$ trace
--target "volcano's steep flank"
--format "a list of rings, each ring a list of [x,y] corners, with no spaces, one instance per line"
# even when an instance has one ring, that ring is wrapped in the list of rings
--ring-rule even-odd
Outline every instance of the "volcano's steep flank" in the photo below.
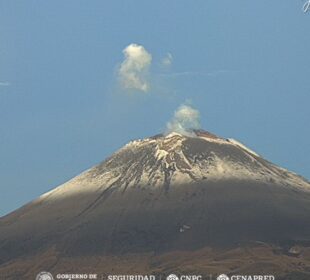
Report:
[[[12,213],[0,219],[0,279],[33,279],[40,270],[49,270],[55,273],[67,272],[104,273],[168,273],[173,272],[214,274],[243,272],[251,275],[265,270],[267,274],[275,274],[283,279],[297,275],[301,279],[310,279],[310,183],[303,178],[271,163],[235,140],[222,138],[201,130],[195,130],[190,137],[173,133],[130,142],[103,162]]]

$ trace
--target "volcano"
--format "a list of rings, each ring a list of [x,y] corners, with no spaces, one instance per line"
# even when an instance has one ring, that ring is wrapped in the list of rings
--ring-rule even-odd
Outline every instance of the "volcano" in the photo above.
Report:
[[[186,135],[172,133],[130,142],[101,163],[0,219],[0,279],[33,279],[41,271],[48,271],[54,274],[71,272],[78,273],[97,273],[101,275],[118,274],[147,274],[164,275],[172,273],[211,275],[258,274],[270,274],[282,279],[310,279],[310,183],[304,178],[277,166],[268,161],[236,140],[222,138],[203,130],[196,130]]]

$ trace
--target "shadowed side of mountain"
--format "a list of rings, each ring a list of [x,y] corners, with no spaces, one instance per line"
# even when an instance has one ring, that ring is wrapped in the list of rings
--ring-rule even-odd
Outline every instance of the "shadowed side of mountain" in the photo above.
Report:
[[[92,194],[60,199],[52,202],[29,206],[22,216],[14,221],[2,222],[0,259],[2,263],[9,260],[55,246],[61,254],[74,256],[100,254],[116,254],[146,252],[163,252],[171,250],[195,250],[205,246],[224,247],[234,246],[239,243],[250,241],[261,241],[275,243],[288,242],[297,243],[302,240],[306,240],[310,235],[309,215],[310,211],[310,194],[303,193],[277,186],[252,182],[219,182],[197,183],[190,186],[185,185],[173,186],[167,192],[159,189],[152,190],[143,187],[127,190],[126,195],[117,189],[110,192],[107,197],[103,196],[98,201],[98,196]]]

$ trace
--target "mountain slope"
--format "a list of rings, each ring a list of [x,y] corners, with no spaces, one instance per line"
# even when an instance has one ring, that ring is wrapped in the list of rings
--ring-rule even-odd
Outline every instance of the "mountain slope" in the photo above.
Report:
[[[230,139],[224,139],[204,131],[195,131],[191,137],[173,133],[130,142],[103,162],[12,213],[0,219],[0,272],[13,262],[18,262],[22,259],[29,260],[34,256],[52,252],[59,259],[63,258],[120,256],[128,254],[169,254],[169,252],[200,250],[207,247],[215,250],[230,250],[235,247],[262,242],[283,249],[285,253],[293,246],[307,247],[310,240],[310,183],[297,175],[270,163],[237,141]]]

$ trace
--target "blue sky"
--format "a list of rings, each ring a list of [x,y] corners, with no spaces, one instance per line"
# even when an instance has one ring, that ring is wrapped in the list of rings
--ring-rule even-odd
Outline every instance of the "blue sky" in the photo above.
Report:
[[[200,111],[203,128],[224,137],[236,138],[272,162],[310,178],[310,147],[309,143],[310,99],[310,15],[302,12],[303,0],[217,1],[169,1],[165,0],[149,1],[32,1],[2,0],[0,4],[0,157],[0,215],[4,215],[99,162],[130,140],[150,136],[162,131],[178,106],[188,100]],[[117,70],[123,60],[123,49],[131,43],[141,44],[153,56],[150,70],[151,90],[147,92],[127,92],[118,85]],[[164,69],[159,62],[170,52],[174,60],[169,69]]]

